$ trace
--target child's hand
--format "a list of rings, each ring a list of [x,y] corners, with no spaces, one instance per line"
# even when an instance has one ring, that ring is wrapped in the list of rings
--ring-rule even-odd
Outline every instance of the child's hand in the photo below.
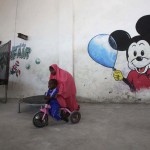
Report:
[[[60,94],[57,93],[54,98],[58,98],[56,97]]]

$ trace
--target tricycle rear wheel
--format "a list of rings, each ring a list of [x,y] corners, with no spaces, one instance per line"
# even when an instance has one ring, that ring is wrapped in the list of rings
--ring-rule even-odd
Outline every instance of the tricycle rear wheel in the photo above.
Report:
[[[81,118],[81,116],[80,112],[76,111],[75,111],[71,113],[70,118],[71,123],[75,124],[79,122]]]

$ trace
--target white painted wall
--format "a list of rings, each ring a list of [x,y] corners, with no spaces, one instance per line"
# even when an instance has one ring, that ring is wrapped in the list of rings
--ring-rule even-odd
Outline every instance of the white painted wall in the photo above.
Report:
[[[133,36],[137,35],[135,28],[136,21],[141,17],[150,13],[149,8],[150,4],[150,0],[108,0],[110,1],[102,0],[43,0],[17,0],[5,0],[0,0],[0,19],[1,23],[0,34],[0,41],[5,42],[11,39],[12,41],[12,45],[17,45],[24,42],[27,46],[31,47],[32,51],[28,60],[23,60],[19,59],[21,74],[18,78],[14,75],[10,77],[9,91],[8,93],[9,97],[19,97],[43,94],[47,87],[47,83],[49,75],[48,66],[53,63],[58,63],[62,68],[67,70],[74,75],[77,87],[77,95],[80,97],[87,98],[93,101],[113,101],[117,102],[128,101],[133,101],[142,96],[148,98],[149,96],[148,92],[144,92],[141,94],[136,94],[131,93],[127,85],[122,82],[116,82],[113,78],[113,73],[112,69],[106,68],[94,62],[89,56],[87,52],[87,47],[90,39],[96,35],[103,33],[109,34],[114,31],[120,29],[128,31]],[[115,68],[122,70],[125,76],[127,75],[129,71],[125,55],[124,56],[122,51],[118,56]],[[25,41],[18,38],[16,34],[20,32],[29,36],[29,40]],[[32,64],[30,70],[26,70],[24,66],[28,63]],[[38,65],[35,64],[35,59],[40,58],[42,62]],[[4,94],[2,86],[0,89],[0,97]],[[11,61],[11,67],[15,62],[16,61]]]
[[[59,42],[58,46],[59,52],[59,66],[68,71],[72,74],[73,74],[73,1],[71,0],[59,0],[59,15],[58,19],[59,33]]]

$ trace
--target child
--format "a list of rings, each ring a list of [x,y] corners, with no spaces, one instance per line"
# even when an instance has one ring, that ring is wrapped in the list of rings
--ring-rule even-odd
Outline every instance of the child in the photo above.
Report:
[[[49,110],[49,114],[50,112],[51,116],[57,120],[61,120],[61,117],[59,112],[60,106],[56,98],[58,92],[57,85],[58,84],[56,79],[51,79],[50,81],[49,79],[48,86],[49,90],[47,92],[45,96],[45,100],[46,98],[47,100],[46,104],[50,104],[51,108]]]

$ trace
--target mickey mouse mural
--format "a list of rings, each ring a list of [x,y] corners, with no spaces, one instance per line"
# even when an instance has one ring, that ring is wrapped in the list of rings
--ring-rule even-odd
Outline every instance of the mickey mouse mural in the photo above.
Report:
[[[112,68],[114,71],[113,76],[116,81],[123,81],[130,87],[131,91],[136,91],[147,88],[146,89],[150,88],[150,15],[147,15],[142,17],[137,21],[136,26],[136,30],[140,34],[131,38],[130,34],[127,32],[122,30],[118,30],[113,32],[109,35],[105,35],[105,42],[104,41],[104,39],[102,43],[102,35],[94,36],[96,37],[92,38],[88,45],[88,52],[91,58],[98,63],[106,67]],[[126,51],[126,57],[128,62],[128,66],[131,70],[128,74],[127,78],[124,77],[121,71],[114,68],[117,57],[117,52],[120,51]],[[106,45],[103,43],[108,43],[107,44],[107,46],[103,46]],[[109,56],[106,58],[105,60],[105,56]]]

